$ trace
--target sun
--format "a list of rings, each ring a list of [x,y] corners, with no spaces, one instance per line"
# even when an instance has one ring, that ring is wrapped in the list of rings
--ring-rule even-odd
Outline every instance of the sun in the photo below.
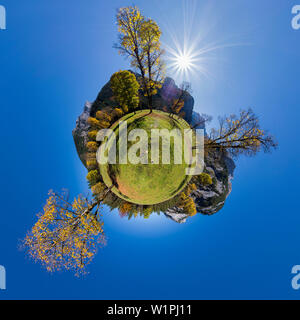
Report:
[[[176,73],[178,75],[180,75],[184,77],[188,77],[189,74],[195,69],[196,65],[195,63],[196,61],[191,53],[186,50],[182,50],[178,49],[180,50],[170,50],[168,59],[169,65]]]
[[[172,69],[175,73],[176,77],[181,79],[184,80],[189,80],[191,74],[195,73],[196,70],[199,69],[199,64],[200,60],[198,56],[197,58],[197,53],[193,52],[192,49],[188,50],[185,48],[181,49],[178,45],[175,50],[172,48],[168,46],[167,48],[168,58],[167,57],[168,63],[168,67]]]
[[[181,55],[177,55],[175,58],[175,64],[176,64],[178,69],[181,71],[187,72],[188,71],[192,68],[192,59],[189,55],[185,55],[183,54]]]
[[[214,19],[211,19],[214,15],[212,8],[203,6],[203,13],[212,13],[211,17],[206,14],[200,17],[195,15],[199,1],[195,0],[182,0],[181,18],[176,20],[175,25],[168,22],[168,16],[165,20],[166,30],[167,31],[163,42],[162,42],[165,53],[165,60],[168,73],[178,82],[190,82],[193,80],[218,80],[217,73],[221,66],[226,60],[225,53],[222,49],[251,45],[251,43],[244,43],[237,39],[233,42],[233,37],[228,35],[222,40],[218,35],[214,34]]]

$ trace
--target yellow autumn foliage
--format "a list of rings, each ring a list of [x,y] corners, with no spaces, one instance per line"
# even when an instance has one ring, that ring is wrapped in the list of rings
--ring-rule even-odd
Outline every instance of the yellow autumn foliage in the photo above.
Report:
[[[23,242],[24,247],[28,253],[35,261],[39,262],[50,272],[65,269],[70,270],[74,270],[77,275],[84,273],[86,267],[94,257],[97,251],[97,246],[105,244],[105,236],[103,230],[103,223],[100,218],[99,212],[99,208],[96,203],[92,203],[82,196],[77,196],[71,204],[68,200],[67,193],[57,194],[50,190],[48,198],[42,212],[38,216],[38,220],[29,232]]]
[[[89,139],[92,140],[96,141],[96,137],[97,137],[98,130],[91,130],[93,131],[89,131],[88,134]]]

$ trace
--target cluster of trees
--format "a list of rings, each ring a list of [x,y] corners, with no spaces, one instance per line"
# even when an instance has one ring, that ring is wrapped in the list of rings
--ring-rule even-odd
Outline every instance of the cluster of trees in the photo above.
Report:
[[[91,128],[94,132],[89,134],[92,138],[98,134],[94,131],[97,131],[103,129],[109,128],[113,119],[114,114],[109,112],[111,111],[108,109],[103,109],[105,110],[100,110],[96,112],[96,117],[89,117],[87,121]]]
[[[95,141],[97,134],[99,130],[108,128],[115,122],[129,112],[135,112],[139,105],[139,84],[134,74],[128,71],[124,71],[120,70],[112,75],[110,81],[110,85],[112,90],[113,96],[111,99],[114,105],[110,106],[101,105],[101,109],[97,110],[95,117],[89,117],[87,121],[91,129],[88,134],[91,141]],[[90,144],[92,150],[93,148],[92,146],[95,144]]]
[[[127,216],[129,220],[133,217],[143,216],[145,218],[149,218],[152,213],[158,213],[167,211],[169,208],[176,207],[183,209],[184,213],[193,216],[197,213],[196,206],[192,197],[191,194],[194,190],[197,190],[197,185],[204,187],[212,184],[213,182],[211,176],[207,173],[202,172],[199,176],[193,177],[191,181],[183,191],[178,195],[167,201],[158,204],[144,206],[131,203],[125,201],[120,199],[112,205],[111,209],[118,208],[120,216],[123,217]],[[108,204],[112,204],[108,200]]]
[[[207,173],[204,172],[199,175],[192,178],[190,182],[177,199],[176,206],[182,209],[184,213],[189,214],[187,215],[193,216],[197,214],[197,211],[195,203],[191,195],[193,191],[197,190],[198,189],[197,185],[200,187],[205,187],[211,185],[213,182],[211,176]]]
[[[180,202],[178,203],[178,207],[183,209],[184,213],[191,215],[189,216],[193,216],[197,214],[196,206],[191,196],[192,191],[196,190],[197,188],[195,184],[194,183],[190,183],[180,195]]]
[[[128,219],[140,217],[149,218],[152,213],[160,214],[160,212],[164,212],[170,208],[177,206],[180,200],[180,194],[164,202],[156,204],[150,205],[141,205],[127,202],[111,192],[107,194],[106,198],[103,201],[103,203],[109,206],[111,210],[118,209],[121,217],[128,217]]]
[[[106,107],[96,112],[96,117],[89,117],[87,121],[90,126],[90,129],[88,133],[88,140],[86,147],[88,152],[86,156],[86,163],[88,171],[87,178],[89,186],[92,190],[93,196],[97,199],[101,198],[107,188],[102,179],[96,158],[96,153],[100,145],[100,142],[96,141],[97,135],[99,130],[108,128],[115,122],[129,112],[135,111],[139,104],[139,94],[138,96],[139,85],[134,74],[128,71],[122,71],[122,70],[113,74],[110,81],[111,87],[113,94],[113,98],[118,104],[114,107]]]
[[[87,121],[90,126],[90,130],[88,136],[92,143],[88,143],[87,147],[89,151],[95,151],[96,145],[92,142],[96,141],[96,137],[99,130],[108,128],[116,121],[122,117],[129,112],[135,111],[139,105],[139,84],[134,74],[128,71],[121,71],[123,70],[117,72],[112,75],[110,80],[110,84],[113,94],[112,100],[115,102],[113,106],[107,106],[103,105],[100,110],[97,111],[95,117],[89,117]]]
[[[121,217],[128,217],[128,219],[131,219],[132,217],[137,218],[138,216],[143,217],[146,219],[148,219],[153,212],[153,207],[150,205],[138,205],[124,201],[124,202],[121,203],[118,209],[119,209],[119,213]]]
[[[173,202],[174,203],[168,203],[171,205],[164,210],[165,211],[172,207],[178,207],[182,209],[184,213],[193,216],[197,214],[197,211],[195,203],[192,196],[192,192],[198,189],[198,187],[205,187],[211,185],[213,182],[211,176],[207,173],[204,173],[204,172],[199,175],[192,178],[190,182],[186,187],[179,195],[179,196],[174,197]]]

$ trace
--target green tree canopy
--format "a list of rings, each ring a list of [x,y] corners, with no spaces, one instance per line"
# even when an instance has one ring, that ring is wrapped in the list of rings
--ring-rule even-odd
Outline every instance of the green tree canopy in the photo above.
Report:
[[[198,177],[198,179],[199,183],[203,186],[211,185],[213,183],[212,179],[210,175],[206,173],[201,173]]]
[[[116,99],[120,106],[124,112],[128,112],[129,109],[135,111],[139,104],[139,94],[138,96],[139,85],[134,74],[130,72],[125,70],[126,71],[121,71],[117,72],[112,75],[110,80],[111,88]]]

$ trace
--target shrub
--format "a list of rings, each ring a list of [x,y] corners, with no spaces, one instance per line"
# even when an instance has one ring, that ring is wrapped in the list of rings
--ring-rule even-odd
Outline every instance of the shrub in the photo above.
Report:
[[[195,183],[191,183],[187,186],[186,191],[185,193],[189,195],[190,195],[192,191],[197,190],[197,185],[196,187]]]
[[[93,141],[89,141],[87,144],[87,149],[92,152],[95,151],[93,152],[97,151],[98,147],[98,146],[97,142]]]
[[[144,207],[143,210],[143,214],[145,219],[151,218],[150,217],[151,213],[152,215],[153,210],[152,206],[146,206],[148,207]]]
[[[123,113],[128,113],[129,110],[127,105],[123,105],[122,108]]]
[[[96,169],[98,165],[96,159],[90,159],[86,161],[87,166],[88,170]]]
[[[90,140],[96,141],[96,139],[98,131],[97,130],[93,130],[88,132],[88,136]]]
[[[192,216],[196,215],[197,212],[196,207],[196,206],[193,199],[189,196],[187,195],[183,192],[182,194],[181,192],[181,202],[180,207],[183,208],[184,212]]]
[[[108,122],[110,122],[112,118],[111,117],[109,114],[100,110],[96,112],[96,118],[99,120],[104,120]]]
[[[91,170],[87,175],[87,177],[86,177],[88,181],[90,186],[92,186],[96,184],[100,181],[100,175],[98,170]]]
[[[98,182],[98,183],[91,187],[91,189],[94,195],[97,195],[102,194],[106,187],[104,183],[100,182]]]
[[[110,126],[110,122],[108,122],[108,121],[103,119],[103,120],[100,121],[100,124],[101,128],[106,129],[104,128],[109,128]]]
[[[131,210],[133,205],[131,203],[127,202],[123,202],[119,207],[119,213],[121,217],[123,217],[127,215]]]
[[[198,177],[198,179],[199,183],[203,186],[211,185],[213,183],[212,179],[210,175],[206,173],[201,173]]]
[[[101,126],[100,121],[95,118],[91,117],[89,117],[87,121],[87,122],[92,128],[97,129],[101,129]]]
[[[115,108],[113,112],[114,112],[114,114],[118,119],[122,117],[124,113],[122,109],[118,108]]]
[[[87,157],[86,155],[87,160],[92,160],[96,159],[96,153],[94,152],[91,152],[87,153]]]

